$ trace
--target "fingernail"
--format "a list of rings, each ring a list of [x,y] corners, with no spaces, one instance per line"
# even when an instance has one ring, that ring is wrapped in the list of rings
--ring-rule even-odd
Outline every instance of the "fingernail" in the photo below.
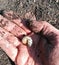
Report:
[[[3,15],[4,14],[4,10],[0,10],[0,15]]]

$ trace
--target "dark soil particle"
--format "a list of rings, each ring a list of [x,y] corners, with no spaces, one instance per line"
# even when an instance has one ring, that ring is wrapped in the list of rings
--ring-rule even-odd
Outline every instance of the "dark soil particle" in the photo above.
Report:
[[[16,12],[21,16],[22,16],[26,13],[29,12],[29,11],[34,13],[36,17],[37,21],[38,20],[40,19],[45,20],[53,25],[57,28],[59,29],[59,0],[0,0],[0,10],[3,9],[1,10],[6,10],[7,11],[12,10]],[[15,64],[11,63],[8,57],[2,49],[0,49],[0,65],[13,65]],[[0,12],[2,15],[3,13]]]

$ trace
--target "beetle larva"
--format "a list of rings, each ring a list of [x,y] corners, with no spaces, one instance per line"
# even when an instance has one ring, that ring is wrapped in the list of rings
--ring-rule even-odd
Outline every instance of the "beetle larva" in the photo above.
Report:
[[[30,48],[32,46],[33,42],[32,38],[28,36],[25,36],[24,38],[23,36],[22,43],[29,46]]]

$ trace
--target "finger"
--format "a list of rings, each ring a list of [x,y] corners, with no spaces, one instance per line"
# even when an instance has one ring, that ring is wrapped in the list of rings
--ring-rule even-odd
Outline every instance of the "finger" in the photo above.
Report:
[[[21,28],[12,22],[8,20],[2,16],[0,14],[0,26],[2,27],[16,36],[26,35],[27,33]]]
[[[2,28],[0,26],[0,36],[1,36],[14,46],[16,47],[20,45],[19,40],[12,34],[8,32]]]
[[[52,26],[52,25],[45,21],[38,21],[40,22],[36,21],[31,21],[33,22],[29,22],[29,26],[33,32],[34,31],[36,33],[40,33],[42,30],[43,35],[47,36],[48,35],[52,33],[58,34],[59,32],[59,30]]]
[[[22,65],[34,65],[35,64],[34,60],[29,54],[28,50],[26,46],[21,46],[20,48],[20,52],[17,58],[17,65],[19,64]],[[40,65],[41,65],[41,64],[40,63]]]
[[[0,46],[6,53],[13,61],[15,61],[18,51],[16,47],[15,47],[7,41],[7,40],[0,36]]]
[[[25,64],[29,56],[28,50],[27,47],[28,46],[22,45],[19,46],[19,50],[20,52],[18,54],[17,59],[17,63],[16,61],[17,65],[19,64],[22,65],[26,65]]]
[[[12,21],[19,26],[28,33],[32,32],[31,31],[25,27],[22,23],[23,21],[21,23],[21,20],[19,16],[14,12],[12,11],[8,11],[10,12],[4,12],[4,15],[3,16]],[[16,21],[17,21],[17,22],[16,23]]]

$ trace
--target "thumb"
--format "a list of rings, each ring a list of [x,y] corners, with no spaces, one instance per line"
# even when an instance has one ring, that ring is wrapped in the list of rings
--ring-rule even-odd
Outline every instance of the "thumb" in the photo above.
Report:
[[[55,44],[56,43],[58,42],[59,37],[59,30],[57,29],[53,26],[47,22],[45,21],[33,21],[29,22],[31,24],[29,25],[28,25],[33,32],[37,34],[37,33],[41,35],[39,36],[46,38],[48,42],[49,40],[50,42],[49,43]],[[57,41],[57,42],[56,42],[56,41]]]
[[[33,21],[29,22],[30,25],[29,26],[32,31],[36,33],[40,33],[41,31],[42,35],[43,35],[48,38],[55,35],[59,35],[59,30],[57,29],[53,26],[47,22],[45,21]]]

